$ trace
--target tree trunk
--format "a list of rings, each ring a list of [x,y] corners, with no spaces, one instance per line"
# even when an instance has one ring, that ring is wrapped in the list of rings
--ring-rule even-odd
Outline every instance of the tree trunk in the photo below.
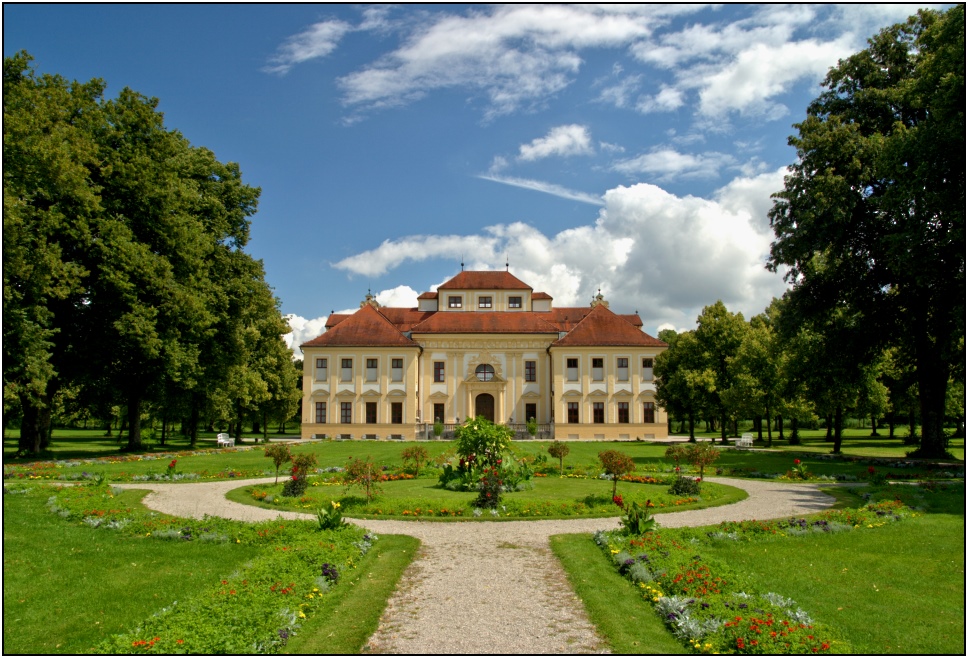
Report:
[[[766,415],[765,419],[766,421],[768,442],[767,444],[768,448],[773,446],[772,434],[771,417],[769,407],[766,410]],[[760,440],[762,440],[762,435],[760,435]]]
[[[722,410],[720,419],[721,423],[720,429],[721,441],[721,445],[727,445],[727,416],[724,410],[723,412]]]
[[[931,348],[922,348],[919,352],[917,360],[917,371],[921,421],[921,435],[920,448],[913,454],[920,458],[939,459],[950,456],[947,450],[947,440],[943,427],[947,387],[949,376],[948,367],[943,364]]]
[[[798,431],[798,420],[796,416],[791,418],[791,433],[789,441],[791,445],[798,445],[801,443]]]
[[[690,442],[696,442],[695,431],[695,419],[694,415],[691,411],[688,416],[689,432],[689,437]]]
[[[895,416],[893,410],[887,418],[888,422],[889,432],[889,439],[893,439],[895,431]]]
[[[826,424],[826,436],[825,441],[829,442],[833,441],[833,420],[832,416],[828,413],[825,418]]]
[[[784,431],[784,424],[782,415],[777,416],[778,429],[778,437],[781,441],[785,440]]]
[[[200,402],[197,395],[193,394],[190,400],[190,415],[187,424],[187,428],[189,436],[190,445],[193,449],[197,447],[199,418],[200,414]]]
[[[126,450],[131,452],[143,450],[143,445],[141,431],[141,396],[139,392],[130,392],[128,398],[127,414],[128,430],[128,441]]]
[[[754,419],[754,425],[756,429],[757,433],[757,440],[762,442],[763,436],[763,416],[756,416]],[[767,413],[767,425],[769,422],[769,416]],[[769,424],[768,429],[769,431]]]
[[[835,410],[834,425],[834,446],[832,452],[835,454],[840,454],[841,450],[842,438],[843,416],[843,408],[838,405]]]
[[[20,436],[18,444],[18,451],[24,453],[35,454],[39,453],[41,442],[40,438],[42,434],[39,424],[40,420],[40,411],[35,402],[25,396],[21,396],[22,414]]]

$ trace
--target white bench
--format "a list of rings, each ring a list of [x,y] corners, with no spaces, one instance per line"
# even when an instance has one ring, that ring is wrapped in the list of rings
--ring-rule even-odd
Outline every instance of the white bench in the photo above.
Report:
[[[229,434],[225,433],[219,433],[217,436],[217,447],[234,447],[236,441]]]
[[[753,435],[749,433],[745,433],[739,438],[735,440],[735,447],[752,447],[753,443]]]

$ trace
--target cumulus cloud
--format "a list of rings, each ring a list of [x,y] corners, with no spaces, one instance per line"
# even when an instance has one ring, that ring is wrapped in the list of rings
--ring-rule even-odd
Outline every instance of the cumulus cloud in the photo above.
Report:
[[[518,160],[525,161],[533,161],[553,156],[567,157],[577,155],[590,155],[594,153],[590,135],[587,127],[575,124],[553,127],[546,136],[534,139],[531,143],[520,145]]]
[[[326,322],[329,316],[325,316],[309,319],[293,314],[289,314],[284,317],[288,321],[292,331],[282,336],[288,347],[292,350],[295,359],[303,359],[300,345],[324,333]]]
[[[764,268],[773,237],[766,218],[771,193],[782,188],[783,169],[749,178],[736,178],[707,199],[691,196],[675,196],[650,183],[616,187],[604,194],[604,204],[594,222],[549,236],[523,222],[490,226],[477,236],[415,236],[395,241],[386,241],[375,249],[341,261],[336,266],[349,272],[368,275],[387,272],[406,261],[474,254],[475,262],[467,263],[467,269],[488,269],[510,252],[513,274],[536,289],[553,295],[557,306],[582,306],[589,303],[600,287],[617,312],[640,311],[647,331],[654,334],[660,326],[692,327],[703,306],[722,299],[731,310],[743,312],[747,317],[763,311],[772,298],[786,289],[781,277]]]

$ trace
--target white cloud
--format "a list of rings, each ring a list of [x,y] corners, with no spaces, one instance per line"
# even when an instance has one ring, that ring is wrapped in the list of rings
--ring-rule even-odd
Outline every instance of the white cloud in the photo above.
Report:
[[[586,48],[621,48],[649,35],[671,15],[699,10],[695,7],[668,5],[596,6],[562,5],[500,5],[495,7],[474,8],[461,15],[443,13],[431,15],[429,21],[413,31],[400,47],[360,70],[350,73],[339,80],[345,104],[359,108],[376,109],[397,106],[411,102],[434,90],[450,88],[479,90],[487,98],[486,119],[541,103],[570,84],[582,63],[579,51]]]
[[[269,58],[269,63],[263,70],[273,73],[285,74],[295,65],[309,60],[327,56],[337,47],[339,42],[346,33],[354,28],[347,23],[337,20],[316,23],[304,31],[287,39],[277,50],[276,54]]]
[[[293,331],[284,335],[283,338],[288,346],[293,352],[294,358],[299,359],[303,358],[300,345],[324,333],[328,316],[325,316],[309,319],[293,314],[284,316]]]
[[[540,192],[566,199],[599,206],[603,205],[602,197],[566,188],[556,184],[524,178],[504,176],[492,174],[478,176],[479,178],[516,187]]]
[[[591,155],[595,153],[587,127],[575,124],[553,127],[546,136],[532,140],[531,144],[522,144],[519,148],[518,160],[525,161],[533,161],[553,156],[567,157],[577,155]]]
[[[645,174],[651,175],[658,181],[666,181],[676,179],[712,178],[719,176],[724,168],[734,166],[735,160],[732,155],[716,152],[710,152],[699,154],[683,154],[671,148],[658,147],[647,153],[634,158],[618,161],[612,165],[612,169],[628,175]]]
[[[652,96],[644,96],[640,97],[636,104],[636,109],[643,113],[647,113],[663,111],[671,111],[681,108],[685,103],[684,91],[670,86],[663,85],[659,93]]]
[[[337,267],[359,274],[383,273],[409,260],[452,257],[472,253],[477,261],[467,263],[467,269],[489,269],[509,252],[512,272],[535,289],[552,294],[557,306],[582,306],[588,304],[600,285],[616,312],[639,311],[648,332],[657,333],[659,326],[692,327],[702,307],[721,299],[733,311],[741,311],[748,317],[760,312],[786,289],[781,277],[767,271],[764,266],[773,237],[766,219],[771,193],[782,188],[783,169],[751,178],[736,178],[707,199],[690,196],[678,197],[650,184],[638,184],[609,190],[595,222],[548,236],[524,223],[490,226],[479,236],[416,236],[396,241],[386,241],[377,248],[337,263]]]

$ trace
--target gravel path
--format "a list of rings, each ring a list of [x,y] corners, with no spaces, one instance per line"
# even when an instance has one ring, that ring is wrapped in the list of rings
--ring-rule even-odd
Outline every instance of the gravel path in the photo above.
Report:
[[[380,534],[404,534],[417,537],[422,542],[417,557],[404,574],[367,646],[370,652],[402,654],[497,654],[600,653],[607,651],[550,551],[549,537],[554,534],[585,533],[620,527],[617,518],[479,523],[448,523],[424,521],[354,520],[357,524]],[[727,520],[767,519],[814,513],[829,507],[835,499],[819,491],[816,485],[715,478],[706,480],[735,486],[748,492],[749,498],[728,506],[656,515],[661,527],[707,526]],[[242,486],[273,482],[274,478],[192,484],[140,483],[120,486],[153,491],[145,499],[146,506],[168,514],[198,518],[207,514],[245,521],[285,519],[314,519],[314,515],[270,510],[227,501],[225,492]]]

